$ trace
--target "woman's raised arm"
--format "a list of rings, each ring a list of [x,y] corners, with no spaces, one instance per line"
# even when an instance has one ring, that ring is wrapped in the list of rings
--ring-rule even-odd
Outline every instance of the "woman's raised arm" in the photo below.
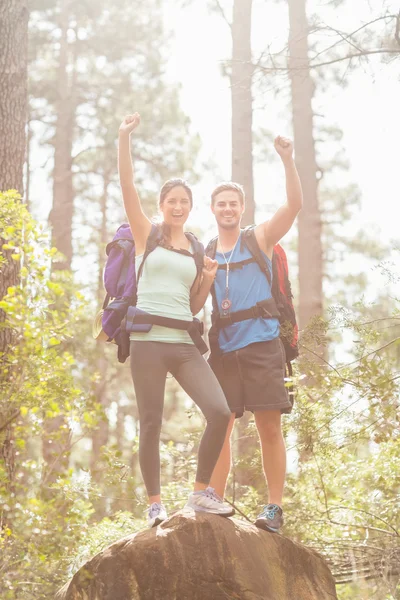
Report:
[[[151,223],[144,213],[140,201],[134,182],[134,173],[132,163],[130,145],[130,135],[136,129],[140,122],[140,115],[136,113],[125,117],[119,128],[118,166],[120,182],[125,209],[136,246],[137,255],[143,253],[148,236],[151,230]]]

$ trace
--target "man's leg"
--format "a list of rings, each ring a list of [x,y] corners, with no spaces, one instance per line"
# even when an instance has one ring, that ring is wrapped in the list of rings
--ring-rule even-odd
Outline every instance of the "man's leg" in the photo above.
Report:
[[[210,487],[214,488],[217,494],[222,498],[224,498],[227,479],[231,468],[231,435],[235,421],[235,413],[233,413],[229,422],[223,446],[219,456],[219,458],[213,472],[210,482]]]
[[[268,503],[277,505],[282,508],[282,501],[286,471],[286,451],[285,444],[281,428],[281,410],[261,410],[254,412],[255,420],[261,444],[262,458],[263,468],[268,487]]]

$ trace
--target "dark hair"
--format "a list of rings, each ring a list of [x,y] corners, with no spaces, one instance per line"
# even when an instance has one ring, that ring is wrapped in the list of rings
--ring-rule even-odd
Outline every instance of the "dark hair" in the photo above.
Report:
[[[193,208],[193,200],[192,193],[191,189],[185,180],[178,178],[174,178],[176,179],[171,179],[166,181],[163,185],[160,191],[159,202],[159,206],[162,205],[166,195],[174,188],[179,186],[184,188],[187,193],[189,197],[191,208]]]
[[[166,181],[163,185],[160,191],[159,200],[159,207],[161,207],[167,194],[174,188],[179,186],[184,188],[187,193],[189,197],[191,210],[193,206],[193,198],[191,189],[185,180],[179,178],[175,178]],[[171,239],[170,234],[171,236],[170,226],[164,222],[160,222],[159,226],[162,232],[162,244],[169,245]]]
[[[222,182],[214,189],[211,195],[211,204],[214,204],[215,199],[218,194],[224,191],[233,191],[237,192],[239,196],[240,202],[243,205],[245,201],[245,195],[244,190],[242,185],[234,182]]]

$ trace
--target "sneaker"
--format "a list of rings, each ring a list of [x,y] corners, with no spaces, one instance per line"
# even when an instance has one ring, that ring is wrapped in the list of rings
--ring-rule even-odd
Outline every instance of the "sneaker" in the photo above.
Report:
[[[260,528],[274,533],[277,533],[283,524],[283,511],[278,505],[274,504],[269,504],[264,507],[262,511],[255,521],[255,525]]]
[[[217,494],[213,488],[209,487],[205,490],[197,491],[190,494],[185,508],[190,508],[196,511],[216,514],[227,517],[231,516],[236,512],[233,508],[224,504],[222,499]]]
[[[163,504],[156,503],[152,503],[148,510],[148,527],[151,528],[158,525],[162,522],[168,518],[167,515],[166,510]]]

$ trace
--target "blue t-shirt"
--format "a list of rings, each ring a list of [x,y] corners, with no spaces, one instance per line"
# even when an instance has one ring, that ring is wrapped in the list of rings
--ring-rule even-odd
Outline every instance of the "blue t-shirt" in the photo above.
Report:
[[[252,262],[238,269],[231,269],[229,273],[229,299],[232,303],[229,312],[234,312],[255,306],[257,302],[272,298],[271,289],[266,277],[256,262]],[[278,319],[274,318],[265,319],[260,317],[235,323],[221,329],[219,333],[219,346],[223,353],[234,351],[256,342],[270,341],[278,337],[280,332]],[[224,254],[230,265],[251,258],[252,255],[240,238],[229,261],[232,251]],[[226,270],[218,269],[215,281],[215,293],[219,311],[222,315],[221,301],[225,298],[226,276]],[[215,258],[219,264],[226,264],[222,252],[216,252]],[[263,253],[271,274],[272,281],[272,264],[270,259]]]

